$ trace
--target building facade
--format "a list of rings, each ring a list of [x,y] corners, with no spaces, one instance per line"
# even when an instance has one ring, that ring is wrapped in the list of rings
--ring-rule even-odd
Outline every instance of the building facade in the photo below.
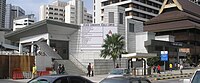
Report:
[[[92,23],[92,15],[88,13],[86,8],[85,8],[82,0],[72,0],[68,2],[62,2],[58,0],[59,1],[56,1],[49,5],[44,5],[40,6],[40,18],[39,20],[49,19],[61,22],[71,23],[74,24],[91,23]]]
[[[26,26],[30,25],[34,23],[36,19],[35,20],[34,14],[28,14],[30,15],[26,15],[15,18],[13,22],[13,31],[18,30],[16,29],[20,29]]]
[[[106,7],[109,6],[120,6],[125,8],[125,14],[126,18],[128,18],[141,21],[143,22],[148,20],[149,19],[150,19],[158,15],[159,9],[161,8],[162,4],[163,1],[161,0],[94,0],[93,3],[94,4],[93,7],[93,14],[94,20],[93,18],[93,23],[103,23],[104,21],[104,16],[102,15],[106,14],[104,12]]]
[[[6,0],[1,0],[0,3],[0,28],[4,28],[5,26],[4,27],[5,21],[5,16],[6,8],[5,10],[6,6]]]
[[[185,52],[189,55],[191,55],[191,60],[195,63],[199,63],[200,56],[199,58],[200,50],[199,51],[200,45],[199,36],[200,31],[199,27],[200,17],[200,9],[199,11],[200,6],[187,0],[175,0],[171,1],[169,0],[165,0],[162,7],[160,11],[160,15],[159,15],[156,17],[155,17],[149,21],[145,22],[145,25],[144,30],[147,31],[151,32],[155,32],[157,36],[164,35],[173,35],[175,38],[175,42],[180,42],[185,44],[189,44],[189,48],[181,48],[183,49],[178,51],[181,51]]]
[[[6,6],[6,10],[5,21],[5,28],[7,29],[11,29],[9,30],[13,29],[13,20],[17,17],[25,15],[25,12],[21,7],[12,5],[11,4],[7,4]]]

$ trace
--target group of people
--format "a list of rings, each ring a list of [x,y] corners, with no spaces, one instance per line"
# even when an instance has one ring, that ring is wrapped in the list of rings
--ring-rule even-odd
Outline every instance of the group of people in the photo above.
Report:
[[[157,70],[157,73],[161,74],[160,73],[161,68],[160,65],[156,66],[158,67],[154,66],[153,67],[153,73],[156,73]]]
[[[65,74],[65,69],[64,64],[59,64],[57,70],[57,74]]]
[[[90,62],[89,65],[87,67],[87,72],[88,70],[87,76],[90,76],[88,77],[93,76],[94,76],[94,70],[93,72],[94,68],[91,64]]]
[[[158,71],[156,72],[160,74],[161,69],[160,65],[156,66],[153,66],[153,73],[157,73],[155,72]],[[179,68],[181,74],[184,72],[182,71],[183,69],[183,65],[182,64],[178,64],[178,68]],[[172,63],[171,62],[169,65],[169,69],[172,73],[173,67]]]

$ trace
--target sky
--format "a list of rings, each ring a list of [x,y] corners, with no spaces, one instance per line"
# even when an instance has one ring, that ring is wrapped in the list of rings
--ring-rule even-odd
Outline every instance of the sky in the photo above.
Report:
[[[38,21],[39,17],[39,8],[41,5],[45,5],[46,3],[46,5],[51,3],[56,0],[7,0],[6,4],[11,4],[16,6],[20,6],[21,8],[25,10],[26,14],[35,14],[35,15]],[[84,1],[84,5],[87,9],[88,12],[92,14],[92,7],[93,3],[92,5],[92,0],[82,0]],[[62,1],[66,1],[66,2],[70,0],[60,0]]]

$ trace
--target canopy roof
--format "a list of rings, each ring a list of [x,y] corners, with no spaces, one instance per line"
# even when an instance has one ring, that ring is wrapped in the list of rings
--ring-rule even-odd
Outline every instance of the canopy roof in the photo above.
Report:
[[[158,55],[155,53],[131,53],[127,54],[122,54],[122,57],[125,58],[147,58],[156,57]]]
[[[25,27],[19,30],[14,31],[9,33],[5,35],[5,38],[13,41],[18,41],[21,39],[19,38],[27,37],[35,35],[43,34],[47,33],[54,34],[64,34],[68,35],[72,34],[80,28],[80,26],[72,24],[60,22],[51,20],[47,20],[46,18],[46,20],[40,21],[31,25]]]

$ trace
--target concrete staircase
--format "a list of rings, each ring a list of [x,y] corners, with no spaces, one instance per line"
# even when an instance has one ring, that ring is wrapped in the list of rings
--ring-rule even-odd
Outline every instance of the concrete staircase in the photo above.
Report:
[[[45,55],[49,56],[55,59],[62,59],[62,57],[54,51],[53,50],[46,42],[36,42],[38,43],[34,43],[39,47],[40,47],[40,50],[45,53]]]
[[[72,61],[68,60],[55,60],[56,69],[57,67],[58,69],[58,64],[64,64],[65,70],[65,74],[74,75],[86,75],[86,73],[84,72],[75,65]]]

